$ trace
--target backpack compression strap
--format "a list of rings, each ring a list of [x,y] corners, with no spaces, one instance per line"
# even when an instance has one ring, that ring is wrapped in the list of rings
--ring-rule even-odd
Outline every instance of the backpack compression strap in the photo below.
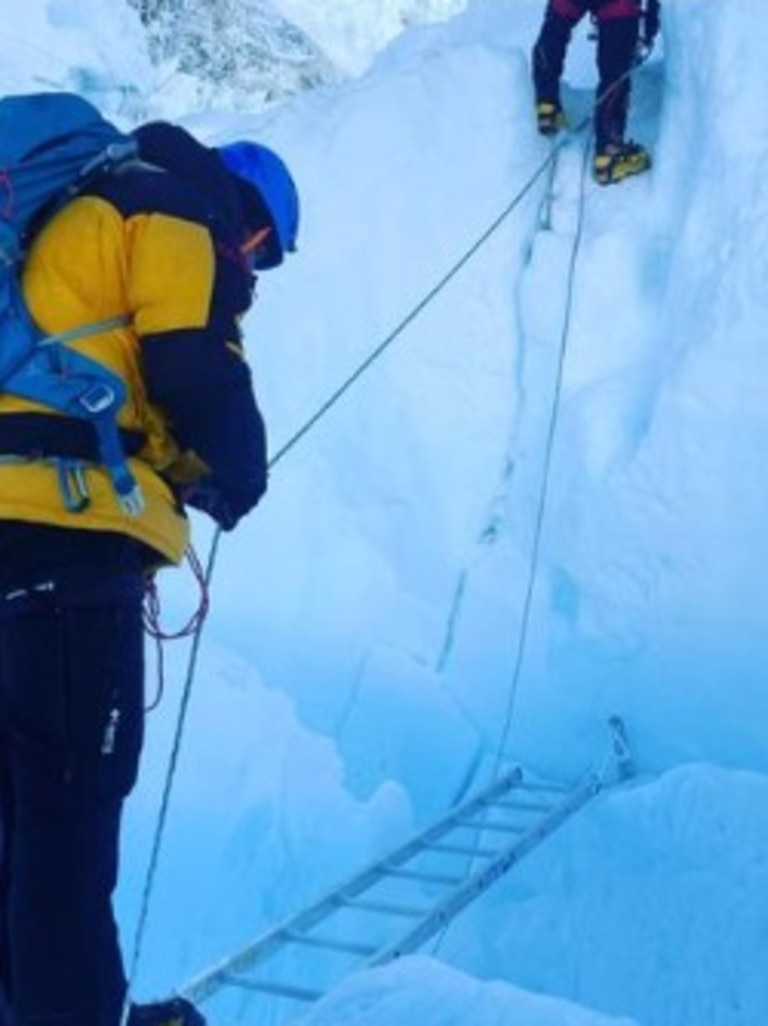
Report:
[[[108,472],[120,506],[130,516],[140,515],[144,508],[143,495],[129,466],[117,424],[117,415],[127,396],[126,387],[120,378],[103,365],[69,347],[68,342],[102,332],[130,324],[129,316],[117,316],[54,335],[40,337],[33,355],[3,382],[3,389],[12,394],[49,406],[63,414],[89,422],[96,432],[101,462]]]

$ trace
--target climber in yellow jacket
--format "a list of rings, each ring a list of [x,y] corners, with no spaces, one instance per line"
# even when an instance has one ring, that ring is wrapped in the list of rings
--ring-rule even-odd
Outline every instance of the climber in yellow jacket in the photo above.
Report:
[[[144,509],[131,517],[120,507],[89,424],[8,395],[0,396],[0,1015],[3,991],[18,1026],[54,1022],[59,1026],[120,1026],[126,985],[113,907],[121,808],[136,779],[143,732],[143,659],[142,600],[147,573],[181,559],[189,537],[185,506],[197,507],[228,531],[260,501],[267,484],[265,434],[240,336],[239,321],[252,303],[254,271],[276,267],[295,246],[299,204],[293,179],[281,159],[268,148],[246,141],[211,150],[179,127],[156,122],[136,131],[140,159],[95,183],[56,214],[35,238],[24,267],[25,300],[43,332],[54,334],[119,316],[126,324],[72,343],[117,374],[128,388],[118,423],[131,470],[143,494]],[[131,1008],[130,1026],[199,1026],[203,1018],[184,1002]]]

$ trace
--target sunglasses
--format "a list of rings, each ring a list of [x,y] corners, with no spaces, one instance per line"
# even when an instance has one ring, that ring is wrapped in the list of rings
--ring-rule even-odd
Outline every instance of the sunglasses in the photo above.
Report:
[[[245,241],[241,244],[240,251],[248,267],[252,271],[268,269],[275,266],[280,262],[279,247],[276,247],[272,238],[272,226],[266,226],[259,229],[247,237]]]

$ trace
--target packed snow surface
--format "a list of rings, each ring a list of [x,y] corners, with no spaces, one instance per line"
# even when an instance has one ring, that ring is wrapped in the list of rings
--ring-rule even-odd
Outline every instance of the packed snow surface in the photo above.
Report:
[[[268,498],[244,526],[222,542],[134,988],[141,1000],[178,986],[419,829],[504,764],[565,783],[610,765],[607,718],[622,715],[639,776],[603,792],[415,958],[351,978],[304,1015],[303,1026],[758,1026],[767,1021],[768,894],[768,488],[768,126],[761,107],[768,90],[768,25],[755,18],[755,0],[664,0],[663,47],[635,73],[631,133],[654,152],[652,173],[604,190],[585,174],[589,132],[568,133],[556,155],[532,126],[529,55],[544,5],[538,0],[474,0],[468,4],[279,1],[350,78],[267,110],[193,109],[176,90],[170,113],[134,14],[113,0],[28,0],[9,39],[0,78],[5,91],[74,87],[127,125],[144,116],[171,116],[211,142],[254,136],[279,149],[295,172],[304,205],[299,254],[259,283],[260,300],[246,322],[250,356],[275,459]],[[134,935],[189,651],[179,644],[166,652],[164,702],[151,717],[142,782],[128,808],[119,906],[127,952]],[[594,53],[584,28],[569,53],[564,100],[574,130],[587,120],[595,83]],[[182,622],[198,601],[193,578],[184,571],[164,575],[163,598],[168,625]],[[295,1008],[245,995],[225,1026],[282,1023]],[[378,346],[383,352],[306,435],[296,433]],[[195,544],[205,558],[212,530],[199,520]]]

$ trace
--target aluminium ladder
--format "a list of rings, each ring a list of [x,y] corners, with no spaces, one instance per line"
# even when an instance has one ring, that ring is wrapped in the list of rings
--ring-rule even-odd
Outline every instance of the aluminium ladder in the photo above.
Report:
[[[437,822],[341,884],[314,903],[284,921],[229,958],[197,977],[180,990],[180,995],[204,1007],[213,1026],[230,1021],[255,994],[289,999],[282,1021],[297,1013],[296,1003],[313,1003],[352,971],[380,965],[415,951],[446,927],[451,920],[600,791],[603,782],[594,774],[570,788],[525,781],[517,768],[494,781],[483,792],[455,807]],[[269,960],[270,975],[255,975],[255,971]],[[278,1022],[266,1013],[262,1021],[249,1014],[248,1022]]]

